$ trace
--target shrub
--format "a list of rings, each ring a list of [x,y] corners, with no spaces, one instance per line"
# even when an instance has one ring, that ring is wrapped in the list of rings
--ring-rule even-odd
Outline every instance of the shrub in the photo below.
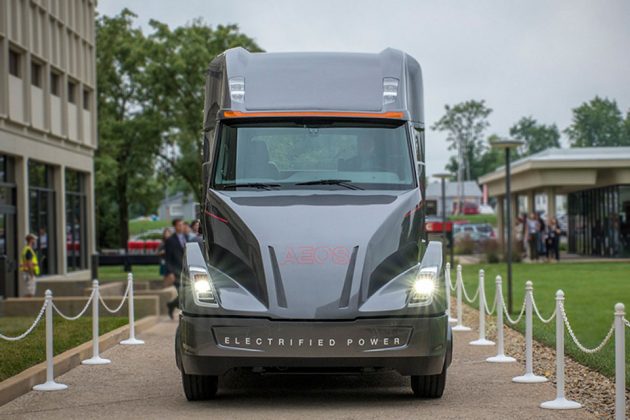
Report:
[[[454,253],[460,255],[469,255],[474,253],[475,247],[475,243],[473,239],[468,235],[462,237],[455,240],[455,244]]]
[[[487,263],[499,263],[501,259],[500,258],[500,247],[498,241],[494,239],[485,239],[481,244],[481,252],[485,255]]]

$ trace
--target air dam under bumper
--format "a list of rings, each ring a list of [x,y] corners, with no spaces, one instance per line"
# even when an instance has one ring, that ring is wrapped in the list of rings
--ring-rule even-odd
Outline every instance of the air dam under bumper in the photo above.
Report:
[[[367,368],[377,368],[393,369],[404,375],[428,375],[441,373],[446,356],[450,362],[451,336],[445,315],[433,317],[409,318],[360,319],[349,321],[282,321],[258,319],[197,317],[184,315],[180,320],[177,342],[178,364],[187,374],[206,375],[220,375],[233,368],[322,368],[343,370]]]

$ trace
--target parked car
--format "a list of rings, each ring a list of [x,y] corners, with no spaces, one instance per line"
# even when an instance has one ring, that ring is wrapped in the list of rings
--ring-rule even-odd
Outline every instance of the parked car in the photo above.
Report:
[[[479,241],[488,239],[492,239],[496,237],[493,226],[488,223],[481,223],[477,224],[469,223],[460,223],[453,226],[454,237],[456,240],[468,236],[475,241]]]

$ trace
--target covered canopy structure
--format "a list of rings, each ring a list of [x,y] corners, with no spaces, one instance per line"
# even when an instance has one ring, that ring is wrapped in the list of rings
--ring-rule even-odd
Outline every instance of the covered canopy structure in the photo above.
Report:
[[[514,162],[511,169],[512,201],[512,219],[514,222],[519,211],[519,196],[527,197],[526,211],[530,213],[536,211],[546,211],[548,217],[557,215],[556,206],[556,195],[566,195],[568,200],[568,249],[570,253],[585,255],[608,257],[630,257],[630,147],[598,147],[594,148],[549,149]],[[479,183],[486,186],[490,197],[497,197],[498,228],[501,240],[504,241],[505,168],[502,167],[479,178]],[[544,193],[547,197],[547,208],[536,208],[536,194]]]

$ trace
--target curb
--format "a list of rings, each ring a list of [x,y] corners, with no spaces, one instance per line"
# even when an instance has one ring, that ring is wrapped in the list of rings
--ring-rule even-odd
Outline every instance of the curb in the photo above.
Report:
[[[5,404],[22,395],[31,391],[33,386],[37,384],[42,383],[46,380],[46,361],[31,367],[20,373],[1,382],[0,383],[0,406]],[[82,360],[91,357],[92,353],[92,339],[90,341],[68,350],[53,358],[55,378],[80,365]],[[128,337],[129,331],[129,325],[127,324],[100,336],[99,341],[99,347],[101,352],[118,345],[120,341]],[[148,316],[135,322],[136,333],[143,332],[157,324],[159,316]]]

